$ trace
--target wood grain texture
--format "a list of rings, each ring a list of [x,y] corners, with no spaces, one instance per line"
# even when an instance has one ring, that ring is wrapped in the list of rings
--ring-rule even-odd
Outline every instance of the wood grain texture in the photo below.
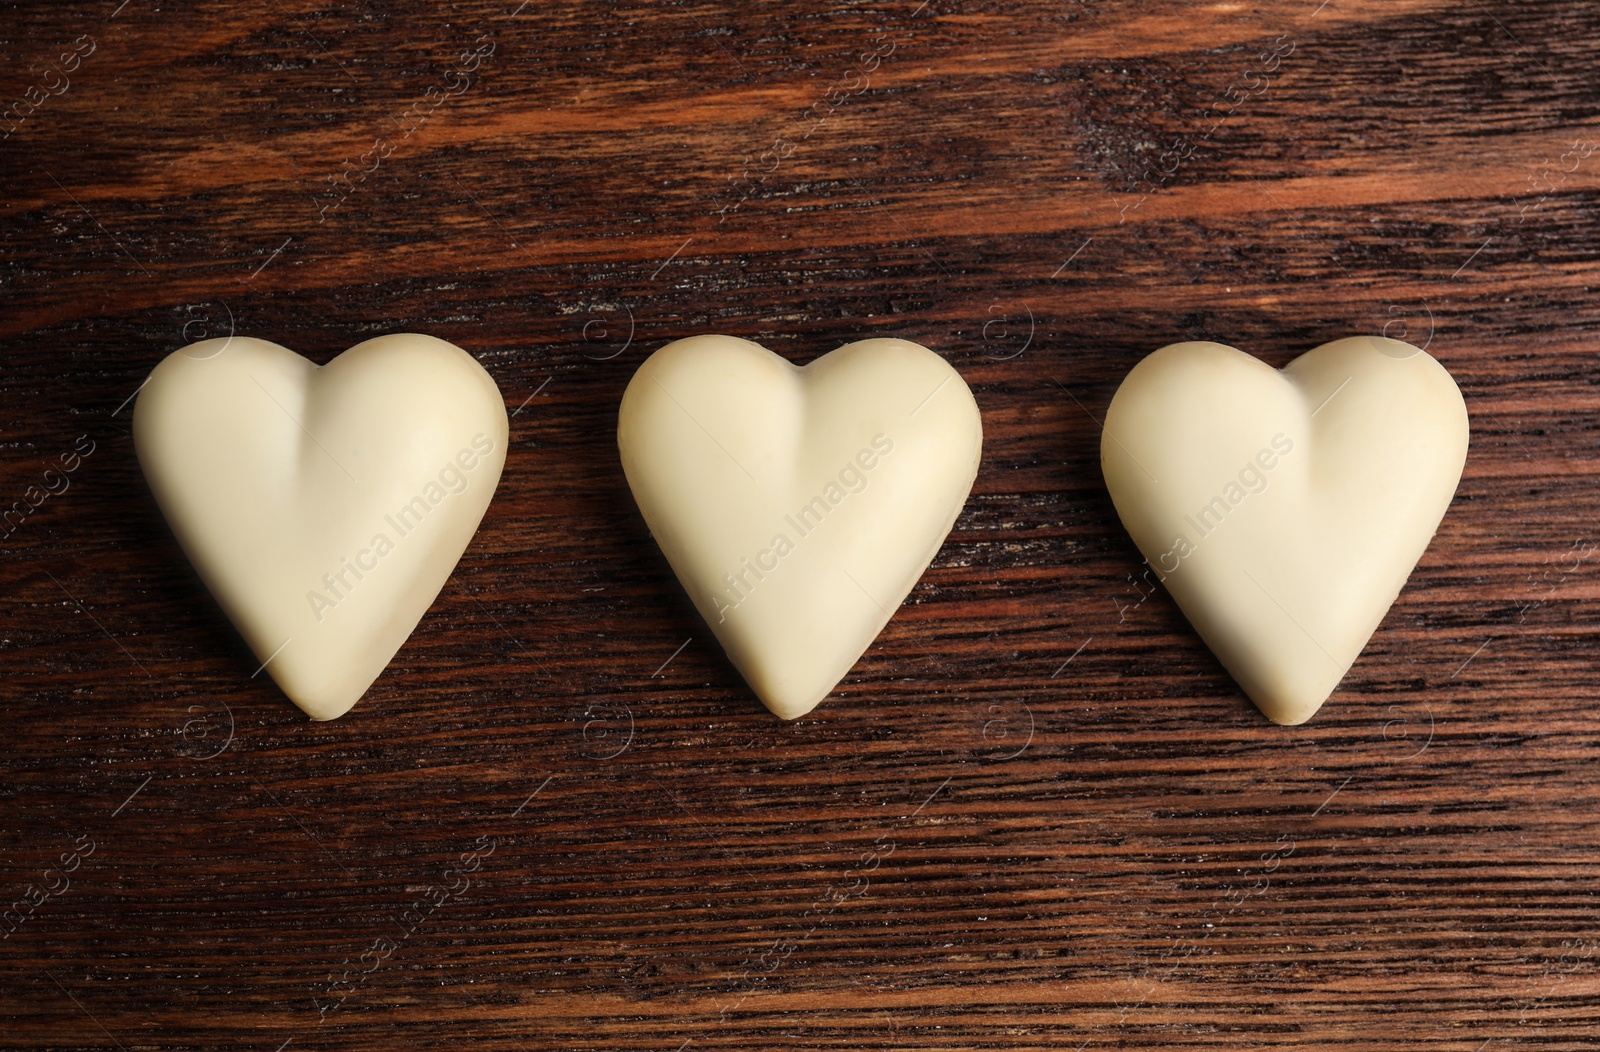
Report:
[[[1570,0],[1406,0],[721,3],[40,2],[2,5],[0,91],[13,130],[0,144],[0,508],[21,497],[86,434],[94,452],[0,543],[0,691],[9,739],[0,766],[0,907],[44,896],[0,943],[0,1048],[37,1049],[1508,1049],[1592,1049],[1600,1030],[1600,734],[1597,716],[1600,189],[1600,9]],[[159,358],[189,340],[230,331],[276,340],[322,361],[371,334],[423,330],[467,348],[493,373],[514,413],[509,468],[476,541],[415,635],[351,716],[310,724],[262,676],[173,543],[134,462],[125,403]],[[1161,344],[1216,338],[1280,364],[1325,340],[1364,331],[1427,342],[1467,393],[1474,445],[1457,500],[1408,587],[1341,688],[1310,725],[1277,729],[1258,716],[1142,569],[1099,481],[1097,421],[1126,370]],[[932,569],[833,698],[793,725],[761,710],[694,613],[634,510],[614,452],[615,409],[633,368],[663,342],[710,330],[756,339],[799,362],[866,334],[917,339],[961,369],[985,414],[986,455],[972,498]],[[67,73],[48,66],[85,37],[94,48]]]

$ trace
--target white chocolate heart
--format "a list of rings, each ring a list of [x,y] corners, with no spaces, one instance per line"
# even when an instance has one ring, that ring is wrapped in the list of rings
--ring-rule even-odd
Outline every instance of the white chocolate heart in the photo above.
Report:
[[[1417,347],[1384,338],[1360,337],[1331,342],[1300,356],[1281,372],[1238,350],[1211,342],[1168,345],[1142,360],[1120,385],[1107,412],[1101,447],[1103,475],[1120,518],[1155,573],[1215,655],[1265,715],[1279,724],[1301,724],[1317,711],[1358,657],[1428,545],[1451,501],[1465,463],[1470,428],[1462,396],[1446,369]]]
[[[191,344],[160,362],[139,393],[132,429],[143,472],[177,540],[247,644],[288,697],[315,720],[334,719],[348,711],[388,664],[439,592],[477,528],[499,480],[507,450],[508,420],[497,385],[470,355],[449,343],[421,334],[394,334],[359,343],[322,367],[273,342],[237,337]]]
[[[942,358],[918,344],[887,338],[850,343],[800,368],[748,340],[705,335],[673,343],[651,355],[632,378],[619,408],[618,443],[625,475],[646,523],[697,608],[762,702],[779,717],[793,720],[814,708],[849,671],[932,561],[965,502],[978,469],[982,442],[980,413],[965,382]]]

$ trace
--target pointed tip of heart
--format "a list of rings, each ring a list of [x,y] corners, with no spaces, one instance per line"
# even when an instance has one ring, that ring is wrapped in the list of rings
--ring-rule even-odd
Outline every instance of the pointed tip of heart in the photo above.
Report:
[[[786,722],[791,722],[807,715],[815,709],[827,695],[805,703],[799,703],[789,700],[761,696],[762,703],[770,712]]]
[[[825,681],[815,668],[793,666],[783,669],[765,661],[758,660],[753,663],[741,659],[749,655],[729,651],[729,656],[757,698],[768,711],[786,722],[796,720],[811,713],[831,694],[848,670],[848,666],[837,670],[837,674],[827,674]]]
[[[1315,671],[1304,667],[1259,665],[1251,668],[1240,668],[1234,679],[1258,711],[1273,724],[1286,727],[1300,726],[1311,720],[1332,696],[1353,664],[1353,660],[1336,667],[1333,661]]]
[[[319,711],[305,705],[298,705],[312,722],[331,722],[338,719],[347,713],[354,705],[354,701],[342,708]]]
[[[325,677],[311,677],[300,675],[290,668],[277,671],[273,678],[284,695],[314,722],[329,722],[344,716],[354,708],[377,677],[377,672],[360,683],[351,681],[346,677],[344,682],[332,683]]]
[[[1275,725],[1288,727],[1304,725],[1318,713],[1332,692],[1313,699],[1309,698],[1263,700],[1252,698],[1252,701],[1260,712]]]

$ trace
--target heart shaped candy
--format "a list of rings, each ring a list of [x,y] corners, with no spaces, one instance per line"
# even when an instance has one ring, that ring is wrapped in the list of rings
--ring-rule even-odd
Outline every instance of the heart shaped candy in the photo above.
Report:
[[[1281,724],[1301,724],[1316,712],[1357,658],[1428,545],[1455,492],[1466,458],[1469,428],[1463,397],[1447,371],[1424,351],[1394,340],[1362,336],[1329,343],[1300,356],[1281,372],[1238,350],[1211,342],[1168,345],[1142,360],[1120,385],[1107,412],[1101,448],[1103,474],[1120,518],[1150,566],[1219,660],[1266,716]]]
[[[782,718],[795,719],[814,708],[852,667],[932,561],[966,500],[981,458],[981,420],[971,393],[955,370],[928,349],[902,340],[874,339],[852,343],[799,368],[748,340],[703,335],[669,344],[644,361],[626,390],[619,412],[618,443],[625,474],[642,515],[692,601],[765,706]]]
[[[144,474],[178,542],[248,645],[290,699],[317,721],[336,718],[351,709],[408,637],[449,576],[488,507],[504,464],[509,425],[500,393],[490,376],[463,350],[427,335],[395,334],[360,343],[321,367],[275,343],[239,337],[199,342],[174,353],[157,365],[139,394],[133,421],[135,446]]]

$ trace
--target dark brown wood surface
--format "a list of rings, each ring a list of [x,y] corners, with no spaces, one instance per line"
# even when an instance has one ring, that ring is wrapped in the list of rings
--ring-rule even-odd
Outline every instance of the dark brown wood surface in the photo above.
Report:
[[[1579,0],[1288,0],[1276,4],[1124,0],[685,3],[37,2],[1,7],[0,507],[47,483],[58,489],[0,539],[0,909],[0,1047],[23,1049],[1439,1049],[1582,1049],[1600,1044],[1600,464],[1600,85],[1600,9]],[[231,332],[274,339],[323,362],[364,337],[409,329],[467,347],[495,377],[513,414],[513,455],[480,533],[415,635],[352,714],[310,723],[264,677],[172,542],[133,458],[127,401],[156,362],[186,341]],[[1467,393],[1473,448],[1456,502],[1406,590],[1341,688],[1308,726],[1279,729],[1258,716],[1142,569],[1099,480],[1097,417],[1139,357],[1177,339],[1219,339],[1280,365],[1322,341],[1379,332],[1427,344]],[[631,502],[614,449],[615,406],[633,369],[664,341],[710,330],[750,337],[800,362],[864,334],[928,344],[964,373],[984,413],[987,445],[975,492],[933,567],[834,697],[793,725],[761,709],[684,597]]]

